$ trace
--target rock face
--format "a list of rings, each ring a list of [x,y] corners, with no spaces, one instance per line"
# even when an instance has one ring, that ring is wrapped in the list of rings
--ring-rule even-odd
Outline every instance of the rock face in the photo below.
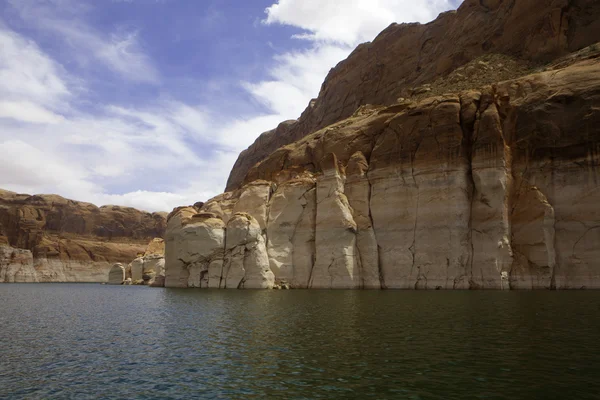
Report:
[[[596,0],[465,0],[457,10],[441,14],[436,20],[426,24],[392,24],[372,41],[358,46],[351,55],[330,71],[321,88],[318,98],[312,101],[297,121],[286,121],[273,130],[262,134],[253,145],[239,155],[228,181],[226,191],[235,190],[251,180],[245,179],[247,171],[282,146],[292,143],[320,129],[349,117],[361,106],[368,104],[389,105],[396,103],[398,97],[407,98],[414,94],[429,90],[424,85],[447,75],[483,54],[493,53],[507,55],[533,63],[545,62],[590,45],[600,40],[600,3]]]
[[[296,288],[477,289],[565,289],[600,288],[600,65],[598,48],[587,48],[572,56],[562,58],[529,75],[471,90],[383,106],[361,106],[352,116],[277,149],[248,171],[245,186],[213,198],[199,208],[182,208],[171,214],[166,237],[166,286],[238,288],[289,285]],[[549,54],[582,41],[559,29],[556,34],[566,40],[551,43],[535,35],[530,40]],[[484,3],[501,13],[506,2]],[[471,7],[477,22],[479,7],[468,2],[460,8]],[[422,26],[405,26],[392,29],[421,31]],[[490,45],[505,46],[501,36]],[[521,52],[528,53],[533,48],[523,43]],[[582,10],[596,5],[581,2]],[[570,21],[573,10],[561,17]],[[516,2],[513,8],[529,3]]]
[[[198,214],[196,209],[190,208],[185,208],[178,211],[174,216],[169,219],[166,236],[165,260],[168,267],[165,271],[165,280],[166,286],[175,287],[201,287],[220,288],[224,277],[223,272],[225,233],[225,222],[215,214],[206,212]]]
[[[31,269],[37,277],[26,279],[42,282],[106,282],[110,269],[114,263],[128,263],[139,254],[143,254],[149,239],[163,236],[166,225],[166,213],[147,213],[130,208],[114,206],[97,207],[91,204],[78,202],[53,195],[39,195],[31,196],[0,190],[0,242],[12,248],[27,250],[32,254]],[[0,264],[12,263],[6,252],[1,252],[0,257]],[[17,275],[19,283],[22,275]]]
[[[358,254],[357,261],[360,266],[360,287],[367,289],[377,289],[381,288],[381,279],[379,267],[379,252],[370,210],[371,188],[367,175],[369,165],[363,153],[359,151],[352,155],[350,159],[346,170],[347,174],[347,179],[345,185],[345,193],[348,199],[352,214],[356,224],[356,250]]]
[[[315,228],[316,258],[313,267],[309,287],[318,289],[325,288],[354,289],[360,288],[359,263],[356,252],[356,237],[357,229],[348,200],[344,193],[344,179],[339,172],[338,162],[335,154],[329,153],[321,163],[322,175],[317,177],[316,192],[316,211]]]
[[[125,279],[125,269],[122,264],[116,264],[111,267],[111,268],[109,272],[108,280],[108,284],[113,285],[120,285],[124,283]]]
[[[285,182],[278,186],[269,201],[269,215],[267,229],[269,235],[267,243],[267,252],[271,269],[278,278],[279,282],[289,283],[298,288],[308,288],[315,257],[315,234],[314,227],[316,215],[316,197],[315,180],[311,178],[303,179],[299,178]]]
[[[196,209],[184,208],[177,211],[169,220],[166,238],[166,255],[165,286],[170,287],[226,288],[244,288],[248,289],[273,288],[274,276],[270,268],[265,242],[259,222],[247,213],[227,214],[227,224],[223,221],[223,217],[209,212],[197,213]],[[240,193],[241,202],[253,196],[258,185],[250,185],[245,193]],[[262,206],[255,209],[260,218],[266,208],[268,197],[262,204]],[[207,203],[204,207],[210,208],[215,205]]]
[[[26,283],[31,283],[38,282],[38,278],[34,266],[32,253],[30,251],[21,249],[15,249],[8,246],[0,245],[0,283],[13,283],[17,282]]]
[[[252,289],[264,289],[273,287],[274,276],[270,268],[264,239],[261,232],[260,225],[256,219],[247,213],[236,213],[227,224],[224,268],[222,273],[225,280],[224,288],[229,289],[245,288]]]
[[[154,238],[148,245],[145,252],[144,251],[144,256],[155,255],[157,255],[164,256],[165,246],[165,244],[164,239],[160,238]],[[166,220],[165,223],[166,225]]]
[[[125,284],[134,285],[148,285],[154,287],[164,287],[165,273],[165,261],[164,256],[165,244],[164,239],[158,238],[154,238],[148,245],[144,253],[135,258],[125,269],[125,275],[126,279]]]

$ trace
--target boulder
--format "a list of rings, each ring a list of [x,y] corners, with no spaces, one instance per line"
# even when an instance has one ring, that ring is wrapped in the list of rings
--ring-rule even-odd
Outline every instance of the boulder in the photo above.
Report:
[[[144,268],[144,260],[142,257],[138,257],[132,261],[130,265],[131,271],[131,277],[134,282],[142,279]]]
[[[125,269],[122,264],[114,264],[111,268],[108,275],[108,284],[113,285],[121,285],[124,283],[125,279]]]

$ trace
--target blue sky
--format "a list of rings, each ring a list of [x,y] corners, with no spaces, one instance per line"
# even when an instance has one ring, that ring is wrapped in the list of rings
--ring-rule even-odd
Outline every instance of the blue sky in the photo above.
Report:
[[[451,0],[153,0],[0,0],[0,152],[4,155],[0,167],[0,188],[25,193],[52,193],[97,204],[121,204],[153,211],[168,211],[175,206],[205,200],[221,192],[236,156],[264,131],[274,128],[282,120],[297,118],[311,98],[315,97],[328,70],[347,56],[357,44],[371,39],[391,22],[428,21],[458,4]]]

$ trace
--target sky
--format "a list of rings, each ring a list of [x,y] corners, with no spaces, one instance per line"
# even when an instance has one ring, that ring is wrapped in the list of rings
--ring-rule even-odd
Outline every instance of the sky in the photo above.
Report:
[[[149,211],[170,211],[173,207],[204,201],[222,192],[237,156],[263,132],[275,128],[281,121],[298,118],[311,99],[317,96],[326,73],[361,43],[372,39],[392,22],[428,22],[444,11],[457,8],[456,0],[0,0],[0,189],[32,194],[54,194],[99,205],[110,204],[130,206]]]

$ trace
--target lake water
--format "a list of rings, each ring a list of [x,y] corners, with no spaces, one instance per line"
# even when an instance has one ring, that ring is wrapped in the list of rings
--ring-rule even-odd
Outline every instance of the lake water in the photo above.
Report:
[[[600,399],[600,291],[557,292],[383,291],[209,291],[81,284],[4,284],[0,286],[0,398],[108,398],[173,399],[186,398],[407,399]]]

